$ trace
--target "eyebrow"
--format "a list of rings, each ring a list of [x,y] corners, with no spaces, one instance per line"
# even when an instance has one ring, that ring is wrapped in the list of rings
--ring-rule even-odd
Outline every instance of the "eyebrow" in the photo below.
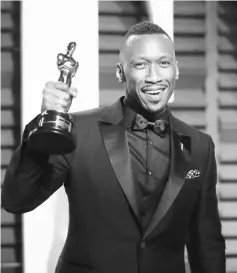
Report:
[[[132,63],[138,60],[144,60],[149,61],[149,57],[148,59],[146,55],[146,57],[144,56],[138,56],[136,57],[132,59],[131,58],[131,63]],[[174,57],[175,56],[169,55],[165,55],[163,56],[159,56],[161,57],[157,58],[157,60],[168,59],[172,59],[173,61]]]

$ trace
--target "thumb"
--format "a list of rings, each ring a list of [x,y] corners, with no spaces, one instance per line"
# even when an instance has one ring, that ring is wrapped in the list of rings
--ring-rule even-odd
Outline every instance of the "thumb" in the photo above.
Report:
[[[78,97],[77,96],[78,91],[76,87],[70,87],[69,90],[69,94],[74,98]]]

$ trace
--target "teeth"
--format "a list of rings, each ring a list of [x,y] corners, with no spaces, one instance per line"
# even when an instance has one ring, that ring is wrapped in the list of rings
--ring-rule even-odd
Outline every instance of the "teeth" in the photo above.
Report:
[[[159,94],[161,92],[157,91],[148,91],[147,94]]]

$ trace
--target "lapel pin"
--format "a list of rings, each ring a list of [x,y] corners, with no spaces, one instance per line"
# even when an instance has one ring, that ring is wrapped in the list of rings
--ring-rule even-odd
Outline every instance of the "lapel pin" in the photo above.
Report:
[[[180,143],[180,147],[183,152],[183,143]]]

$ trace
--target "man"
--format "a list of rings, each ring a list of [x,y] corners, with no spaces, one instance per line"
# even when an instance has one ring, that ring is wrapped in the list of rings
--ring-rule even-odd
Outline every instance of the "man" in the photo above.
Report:
[[[77,144],[76,150],[70,154],[57,156],[43,154],[29,147],[27,137],[35,127],[35,119],[26,126],[22,143],[15,153],[9,166],[3,186],[2,202],[5,209],[13,213],[24,213],[37,207],[63,185],[68,196],[70,220],[67,238],[56,269],[56,273],[185,273],[184,250],[186,244],[192,273],[225,273],[225,244],[221,232],[221,226],[218,214],[216,192],[216,167],[213,143],[210,136],[195,129],[174,117],[168,108],[167,103],[174,89],[175,81],[178,77],[178,70],[173,44],[166,32],[156,25],[148,22],[142,22],[131,28],[125,37],[121,46],[120,61],[117,65],[117,79],[124,84],[125,96],[110,106],[73,114]],[[74,91],[62,82],[51,82],[46,84],[43,93],[42,111],[49,109],[68,111]]]

